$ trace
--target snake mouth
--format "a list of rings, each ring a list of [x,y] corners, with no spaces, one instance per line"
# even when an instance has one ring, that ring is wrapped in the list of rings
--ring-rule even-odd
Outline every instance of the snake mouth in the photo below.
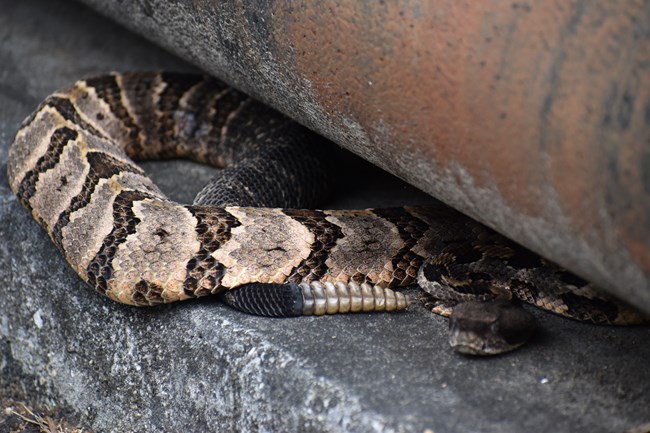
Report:
[[[479,356],[491,356],[506,353],[516,349],[525,343],[525,340],[514,344],[506,342],[503,338],[491,334],[488,336],[484,333],[479,333],[464,331],[450,332],[449,339],[450,345],[455,351],[464,355]]]

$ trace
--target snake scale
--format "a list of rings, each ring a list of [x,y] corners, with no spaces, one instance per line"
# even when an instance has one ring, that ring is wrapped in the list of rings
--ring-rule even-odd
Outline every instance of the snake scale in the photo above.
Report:
[[[409,300],[395,288],[417,284],[424,290],[421,299],[430,310],[447,316],[458,302],[513,297],[567,317],[597,323],[620,324],[638,323],[646,319],[634,310],[591,287],[586,281],[560,268],[446,206],[356,210],[299,210],[320,190],[318,160],[295,150],[297,144],[319,141],[312,133],[262,104],[212,78],[195,75],[145,72],[107,75],[79,81],[69,89],[51,94],[22,124],[9,151],[8,173],[11,189],[48,234],[77,274],[97,291],[121,303],[142,306],[179,301],[212,294],[224,294],[226,302],[245,311],[266,315],[290,315],[402,310]],[[257,180],[240,183],[227,180],[201,194],[194,205],[182,205],[168,199],[134,161],[177,157],[188,158],[219,167],[245,166],[234,171],[234,176],[252,171]],[[266,169],[277,162],[285,170],[278,175]]]

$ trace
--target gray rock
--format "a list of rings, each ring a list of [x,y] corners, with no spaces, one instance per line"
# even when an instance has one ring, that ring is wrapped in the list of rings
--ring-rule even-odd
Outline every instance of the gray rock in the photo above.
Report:
[[[74,3],[58,0],[0,0],[0,167],[0,387],[22,388],[32,399],[65,407],[94,432],[341,431],[368,432],[479,431],[490,432],[581,431],[600,432],[619,431],[649,421],[650,335],[647,328],[614,328],[587,326],[535,311],[544,330],[531,345],[513,354],[489,360],[475,360],[452,354],[446,343],[446,321],[415,307],[403,314],[357,315],[277,320],[247,316],[209,299],[150,309],[138,309],[119,305],[91,291],[70,269],[45,234],[20,205],[8,188],[6,173],[7,149],[20,122],[44,96],[80,77],[112,70],[159,69],[192,70],[188,65]],[[340,189],[346,191],[331,206],[348,207],[417,203],[429,199],[400,182],[352,159],[342,164]],[[187,201],[209,175],[210,169],[189,163],[166,162],[146,165],[154,178],[172,197]]]

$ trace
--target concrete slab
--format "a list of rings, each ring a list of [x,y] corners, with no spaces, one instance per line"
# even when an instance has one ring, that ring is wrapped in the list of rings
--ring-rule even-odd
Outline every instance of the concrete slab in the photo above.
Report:
[[[152,309],[137,309],[118,305],[92,292],[74,275],[45,234],[9,192],[6,174],[7,149],[19,124],[48,93],[81,77],[113,70],[158,69],[193,70],[188,65],[76,3],[59,0],[0,0],[0,181],[0,387],[21,388],[33,400],[58,404],[74,412],[86,427],[96,432],[202,431],[401,432],[602,432],[623,431],[650,421],[650,330],[646,328],[609,328],[584,325],[535,311],[543,330],[532,344],[513,354],[492,359],[471,359],[451,353],[446,344],[446,321],[416,307],[403,314],[358,315],[276,320],[248,316],[231,310],[211,299]],[[339,208],[422,203],[431,198],[359,161],[346,159],[340,166],[339,194],[330,204]],[[188,202],[211,170],[191,163],[165,162],[147,165],[147,170],[171,196]]]

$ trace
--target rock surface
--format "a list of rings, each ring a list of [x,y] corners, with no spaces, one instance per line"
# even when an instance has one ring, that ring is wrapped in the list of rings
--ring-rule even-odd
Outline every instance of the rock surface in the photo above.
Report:
[[[76,3],[59,0],[0,0],[0,165],[0,386],[24,390],[32,399],[61,406],[75,413],[84,426],[96,432],[185,432],[190,431],[413,432],[436,431],[529,432],[622,431],[650,420],[649,328],[614,328],[587,326],[535,311],[543,330],[532,344],[513,354],[488,360],[467,358],[451,353],[446,344],[446,321],[416,307],[403,314],[358,315],[278,320],[253,317],[233,311],[210,299],[151,309],[137,309],[118,305],[90,291],[69,268],[45,234],[15,199],[8,187],[6,173],[7,149],[19,124],[48,93],[83,76],[114,70],[157,69],[192,70],[193,68]],[[340,194],[331,206],[354,207],[416,203],[431,200],[400,182],[354,160],[345,160],[340,167]],[[188,201],[211,170],[188,163],[166,162],[146,165],[154,178],[172,197]]]

